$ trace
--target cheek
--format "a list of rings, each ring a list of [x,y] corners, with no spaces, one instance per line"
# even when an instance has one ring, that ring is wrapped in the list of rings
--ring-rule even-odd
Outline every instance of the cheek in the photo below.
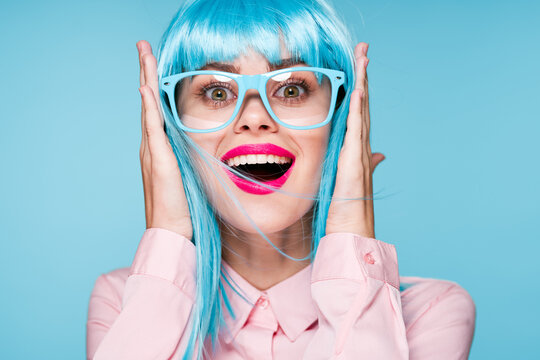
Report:
[[[306,138],[308,139],[309,143],[307,146],[311,147],[319,156],[324,156],[327,148],[330,135],[330,124],[328,124],[323,127],[311,130],[309,130]]]
[[[206,153],[205,159],[201,159],[201,155],[195,150],[193,150],[193,157],[199,161],[195,161],[197,170],[209,202],[218,214],[228,223],[234,224],[239,212],[235,204],[231,199],[225,187],[229,181],[223,169],[219,164],[218,151],[223,142],[225,136],[222,130],[218,132],[206,133],[202,134],[190,133],[189,136],[197,146],[203,150],[203,154]],[[243,198],[243,193],[237,193],[236,196],[241,203],[247,203]],[[232,193],[235,193],[234,185],[230,183]]]
[[[192,149],[192,154],[196,169],[205,187],[205,191],[210,198],[213,198],[211,189],[215,189],[216,184],[219,183],[214,173],[219,171],[219,166],[216,162],[220,160],[216,158],[216,155],[218,146],[221,140],[221,138],[217,132],[215,133],[202,134],[192,133],[188,135],[191,139],[198,147],[199,151]]]
[[[190,133],[189,136],[199,149],[201,155],[196,149],[192,149],[192,156],[196,159],[198,159],[198,169],[202,176],[203,181],[205,175],[213,172],[207,167],[219,168],[219,164],[215,164],[220,160],[216,156],[219,144],[222,140],[222,136],[218,131],[213,133],[206,133],[200,134],[194,133]]]
[[[200,148],[212,155],[216,154],[218,143],[219,145],[220,137],[216,131],[215,133],[201,133],[203,134],[195,133],[188,133],[189,138]]]
[[[302,151],[303,158],[305,159],[305,170],[311,174],[305,174],[313,179],[316,179],[316,186],[319,183],[322,166],[328,146],[329,134],[329,125],[322,128],[306,131],[306,136],[298,137],[298,145]]]
[[[316,148],[315,153],[318,159],[319,165],[321,167],[327,151],[328,146],[329,134],[325,133],[323,133],[317,141],[317,143],[315,146]]]

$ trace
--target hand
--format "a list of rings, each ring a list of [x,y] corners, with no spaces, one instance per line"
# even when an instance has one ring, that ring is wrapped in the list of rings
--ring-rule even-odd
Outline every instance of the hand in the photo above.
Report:
[[[380,153],[371,153],[369,138],[370,126],[368,88],[366,70],[368,62],[367,53],[368,44],[360,43],[355,47],[356,69],[356,77],[355,89],[352,94],[347,122],[347,130],[339,157],[334,194],[335,199],[331,202],[327,219],[326,234],[341,232],[348,232],[367,237],[375,238],[374,229],[374,215],[373,200],[340,200],[344,198],[356,198],[365,197],[372,199],[373,194],[372,183],[372,174],[378,164],[386,158]]]
[[[141,117],[142,137],[140,152],[140,157],[144,191],[146,223],[146,228],[163,228],[177,233],[191,240],[193,230],[188,205],[183,186],[180,170],[175,156],[163,126],[164,122],[160,108],[157,69],[157,61],[148,42],[141,40],[136,44],[139,52],[140,74],[140,91],[142,99],[142,113]]]

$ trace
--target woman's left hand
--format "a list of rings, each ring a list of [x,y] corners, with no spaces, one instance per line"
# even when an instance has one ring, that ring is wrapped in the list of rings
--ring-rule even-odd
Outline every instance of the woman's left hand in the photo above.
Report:
[[[374,228],[374,217],[372,179],[372,174],[375,168],[385,157],[380,153],[371,153],[369,138],[370,126],[368,88],[366,70],[368,62],[367,54],[368,44],[360,43],[355,47],[356,67],[356,78],[355,89],[352,93],[347,121],[347,129],[338,162],[335,187],[333,195],[335,199],[331,202],[327,219],[326,234],[341,232],[348,232],[375,239]],[[345,198],[363,198],[364,196],[369,200],[339,200]]]

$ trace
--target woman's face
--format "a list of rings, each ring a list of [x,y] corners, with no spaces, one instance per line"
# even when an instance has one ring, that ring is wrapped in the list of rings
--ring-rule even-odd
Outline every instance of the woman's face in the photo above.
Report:
[[[301,194],[314,197],[320,184],[321,166],[327,147],[330,129],[330,125],[308,130],[295,130],[284,127],[275,122],[268,113],[257,91],[252,89],[247,91],[240,111],[232,123],[224,129],[208,133],[187,133],[190,138],[208,153],[219,160],[233,156],[229,162],[233,164],[241,158],[233,158],[240,154],[267,154],[258,158],[259,162],[268,160],[268,153],[281,156],[286,155],[281,161],[288,161],[292,153],[293,165],[287,175],[283,176],[275,182],[285,181],[280,189],[289,193]],[[313,200],[299,198],[247,184],[240,181],[217,164],[209,161],[214,171],[221,176],[222,180],[229,188],[261,231],[268,234],[285,229],[299,221],[313,205]],[[229,197],[220,182],[205,162],[200,171],[205,183],[207,193],[212,204],[226,224],[247,233],[253,233],[257,231]],[[254,75],[270,71],[266,58],[252,51],[238,58],[232,64],[238,68],[240,74]],[[208,66],[207,70],[222,70]],[[295,66],[308,66],[303,63]],[[254,145],[246,148],[241,145]]]

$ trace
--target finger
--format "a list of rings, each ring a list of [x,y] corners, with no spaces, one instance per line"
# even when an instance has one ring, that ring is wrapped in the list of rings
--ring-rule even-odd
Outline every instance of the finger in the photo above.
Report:
[[[369,47],[369,44],[364,42],[361,42],[357,44],[354,51],[356,59],[357,58],[358,58],[362,55],[367,56],[367,52]]]
[[[365,91],[366,93],[365,84],[365,80],[367,59],[365,55],[366,43],[360,43],[356,46],[355,51],[356,58],[355,67],[356,74],[355,89],[360,90],[360,109],[354,111],[359,114],[360,118],[359,124],[362,144],[362,148],[365,160],[366,151],[367,149],[365,145],[366,130],[365,121]]]
[[[355,88],[356,89],[363,89],[365,84],[365,71],[367,64],[368,60],[366,56],[362,54],[358,57],[356,57],[355,68],[356,73]]]
[[[368,95],[367,70],[366,71],[369,60],[366,55],[367,55],[368,44],[364,43],[360,43],[355,47],[356,67],[356,79],[355,88],[362,90],[360,117],[361,136],[360,140],[361,156],[361,160],[362,166],[368,171],[364,171],[366,184],[371,184],[371,176],[373,169],[373,162],[370,144],[370,133]]]
[[[151,168],[151,163],[150,154],[148,150],[148,145],[146,127],[146,114],[143,94],[140,88],[139,90],[141,97],[141,126],[142,130],[141,135],[142,135],[140,151],[139,153],[141,166],[141,171],[143,183],[143,187],[145,208],[146,229],[152,227],[151,218],[152,220],[152,195],[151,191],[152,187]]]
[[[144,40],[139,40],[136,44],[138,52],[138,58],[140,70],[140,85],[141,87],[145,85],[145,79],[144,68],[142,60],[142,56],[148,51],[149,44]],[[145,129],[146,128],[145,119],[145,114],[144,103],[145,102],[141,101],[141,146],[140,153],[141,161],[147,150],[147,137]]]
[[[151,50],[150,44],[146,43],[147,49],[142,56],[142,61],[144,66],[145,84],[149,84],[152,89],[156,98],[159,99],[159,89],[158,82],[157,65],[157,61]]]
[[[147,228],[151,227],[152,211],[152,191],[151,193],[152,185],[152,179],[151,174],[148,173],[148,168],[152,166],[147,162],[141,161],[141,170],[143,182],[143,188],[145,208],[145,217]]]
[[[381,153],[373,153],[372,156],[372,172],[374,171],[378,164],[384,160],[385,160],[385,156]]]
[[[145,128],[146,130],[146,113],[144,104],[144,100],[142,98],[142,93],[141,96],[141,143],[140,154],[141,160],[144,155],[146,151],[147,147],[147,134]]]
[[[141,124],[142,134],[140,154],[143,183],[145,210],[146,228],[149,228],[153,226],[152,221],[153,212],[152,205],[152,190],[151,162],[150,153],[148,147],[148,137],[146,129],[147,128],[146,121],[146,112],[144,102],[143,94],[141,91]],[[145,54],[151,52],[150,44],[146,40],[142,40],[137,43],[139,65],[140,67],[140,86],[144,86],[146,82],[143,62],[142,59]]]
[[[362,90],[363,95],[361,103],[362,107],[361,112],[361,123],[363,163],[371,169],[371,151],[369,141],[370,136],[369,111],[368,83],[367,80],[367,71],[366,71],[369,60],[366,56],[368,47],[368,44],[361,42],[355,47],[356,67],[356,71],[357,77],[355,87]]]
[[[362,132],[361,143],[360,147],[362,148],[362,162],[366,171],[363,173],[365,174],[367,183],[369,183],[372,171],[372,157],[370,145],[370,138],[366,122],[365,105],[364,107],[365,100],[365,93],[362,98],[361,104],[362,108],[361,113],[361,124]]]
[[[359,43],[355,49],[355,54],[360,56],[356,58],[356,77],[355,88],[361,90],[362,95],[361,100],[361,107],[359,112],[360,116],[360,121],[361,145],[363,152],[364,165],[368,165],[370,158],[368,151],[369,134],[366,122],[366,111],[369,111],[365,104],[366,100],[367,83],[366,82],[366,69],[368,60],[364,53],[366,43]]]
[[[146,84],[144,72],[143,61],[142,62],[143,55],[147,54],[152,52],[150,44],[146,41],[145,40],[141,40],[136,43],[138,51],[139,56],[140,74],[140,86],[142,86]]]
[[[142,40],[136,43],[136,44],[138,52],[138,58],[140,70],[140,86],[141,86],[145,85],[144,68],[143,69],[142,58],[143,50],[141,46],[142,46]]]
[[[144,69],[145,84],[148,84],[154,93],[154,96],[157,98],[158,93],[159,95],[158,88],[157,63],[156,59],[151,52],[150,52],[143,54],[142,58]]]
[[[167,152],[169,147],[168,139],[161,123],[161,114],[157,105],[157,103],[152,90],[148,85],[143,85],[140,89],[144,105],[145,128],[148,144],[148,148],[152,157],[152,162],[156,159],[164,159],[168,156]]]
[[[158,83],[157,66],[157,62],[155,57],[151,53],[143,54],[144,71],[145,75],[145,80],[146,84],[150,87],[153,93],[158,109],[161,109],[159,87]],[[161,121],[161,126],[163,126],[163,121]],[[160,119],[162,118],[160,115]]]
[[[364,93],[363,111],[365,115],[365,119],[367,127],[367,132],[369,135],[370,131],[370,120],[369,99],[369,88],[368,83],[367,64],[368,66],[369,60],[368,58],[368,63],[366,64],[365,74],[364,89],[365,95]]]
[[[355,72],[356,76],[355,83],[355,88],[351,95],[350,99],[349,112],[347,120],[347,131],[344,141],[348,143],[351,142],[355,143],[361,140],[362,132],[362,120],[361,116],[362,110],[362,97],[364,92],[363,85],[364,72],[363,63],[361,60],[364,57],[363,52],[363,48],[365,47],[365,43],[359,43],[355,48],[355,54],[356,58],[355,65]]]
[[[364,65],[362,69],[357,66],[357,82],[356,87],[362,87],[364,92],[363,111],[366,117],[367,118],[363,119],[367,121],[367,131],[363,133],[369,134],[370,125],[369,104],[369,96],[368,83],[367,66],[369,63],[369,59],[367,58],[367,54],[369,46],[370,45],[364,42],[359,42],[356,47],[354,52],[357,62]]]
[[[363,57],[364,61],[362,63],[363,71],[363,94],[361,104],[361,114],[362,140],[361,138],[362,145],[362,153],[365,166],[370,170],[372,169],[372,159],[370,143],[370,135],[368,122],[369,114],[369,108],[367,104],[368,99],[367,88],[367,84],[365,80],[366,73],[365,72],[367,65],[367,58]],[[368,171],[365,172],[368,173]]]
[[[352,145],[358,147],[358,142],[361,141],[362,133],[362,121],[361,117],[362,107],[362,89],[355,89],[352,93],[350,98],[349,113],[347,119],[347,128],[344,141],[344,146],[348,147]]]

